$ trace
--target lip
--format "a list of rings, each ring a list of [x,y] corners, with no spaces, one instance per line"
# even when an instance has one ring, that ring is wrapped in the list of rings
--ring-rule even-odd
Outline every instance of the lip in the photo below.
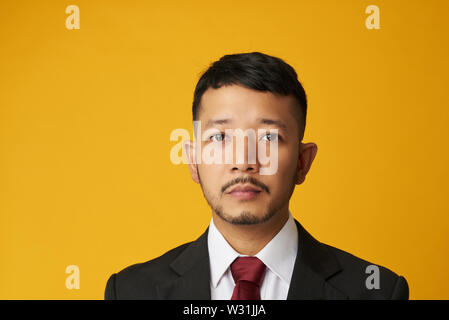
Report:
[[[252,199],[256,197],[260,194],[262,190],[258,188],[253,186],[253,185],[246,184],[244,185],[239,185],[231,189],[227,194],[233,197],[234,198],[241,200],[248,200]]]

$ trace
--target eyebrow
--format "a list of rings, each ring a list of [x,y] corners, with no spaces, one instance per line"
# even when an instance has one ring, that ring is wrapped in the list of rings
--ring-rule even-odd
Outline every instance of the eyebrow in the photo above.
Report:
[[[226,124],[233,121],[231,120],[233,119],[227,118],[223,119],[209,119],[206,123],[205,128],[207,128],[213,125],[219,125]]]
[[[276,126],[285,131],[288,132],[287,127],[284,122],[280,120],[265,118],[257,118],[256,120],[260,123],[268,125]],[[207,128],[213,125],[220,125],[227,124],[232,122],[232,118],[224,118],[222,119],[211,119],[206,122],[206,124],[205,128]]]
[[[283,130],[287,132],[287,125],[286,127],[285,123],[280,120],[271,119],[263,118],[258,118],[257,120],[261,123],[269,125],[273,125],[278,127]]]

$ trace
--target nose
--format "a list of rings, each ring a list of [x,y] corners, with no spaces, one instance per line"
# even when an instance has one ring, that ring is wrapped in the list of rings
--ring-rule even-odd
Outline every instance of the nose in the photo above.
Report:
[[[245,134],[236,134],[233,138],[233,161],[231,165],[231,171],[234,173],[255,173],[259,172],[259,164],[257,154],[257,149],[256,136],[252,132],[248,132]]]
[[[234,172],[251,173],[256,173],[257,171],[256,167],[255,165],[251,165],[247,163],[242,163],[244,164],[235,165],[232,167],[232,171]]]

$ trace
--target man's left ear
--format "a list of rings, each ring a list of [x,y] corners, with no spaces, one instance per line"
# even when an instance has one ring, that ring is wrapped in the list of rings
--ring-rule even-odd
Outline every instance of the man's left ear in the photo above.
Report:
[[[306,174],[307,174],[316,155],[317,151],[317,145],[314,143],[307,143],[305,144],[301,142],[300,146],[299,163],[297,170],[297,178],[296,183],[297,185],[302,184],[305,180]]]

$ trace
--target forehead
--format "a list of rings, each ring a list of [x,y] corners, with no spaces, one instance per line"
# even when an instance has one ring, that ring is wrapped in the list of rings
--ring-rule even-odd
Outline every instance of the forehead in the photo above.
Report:
[[[232,119],[232,122],[236,124],[249,125],[257,119],[263,118],[280,120],[285,123],[287,127],[297,128],[297,122],[293,114],[296,103],[296,99],[292,96],[284,96],[276,95],[270,92],[264,92],[246,88],[238,85],[232,85],[228,86],[223,86],[218,89],[209,88],[203,95],[201,100],[201,104],[198,116],[198,120],[205,122],[211,119],[218,119],[223,118]]]

